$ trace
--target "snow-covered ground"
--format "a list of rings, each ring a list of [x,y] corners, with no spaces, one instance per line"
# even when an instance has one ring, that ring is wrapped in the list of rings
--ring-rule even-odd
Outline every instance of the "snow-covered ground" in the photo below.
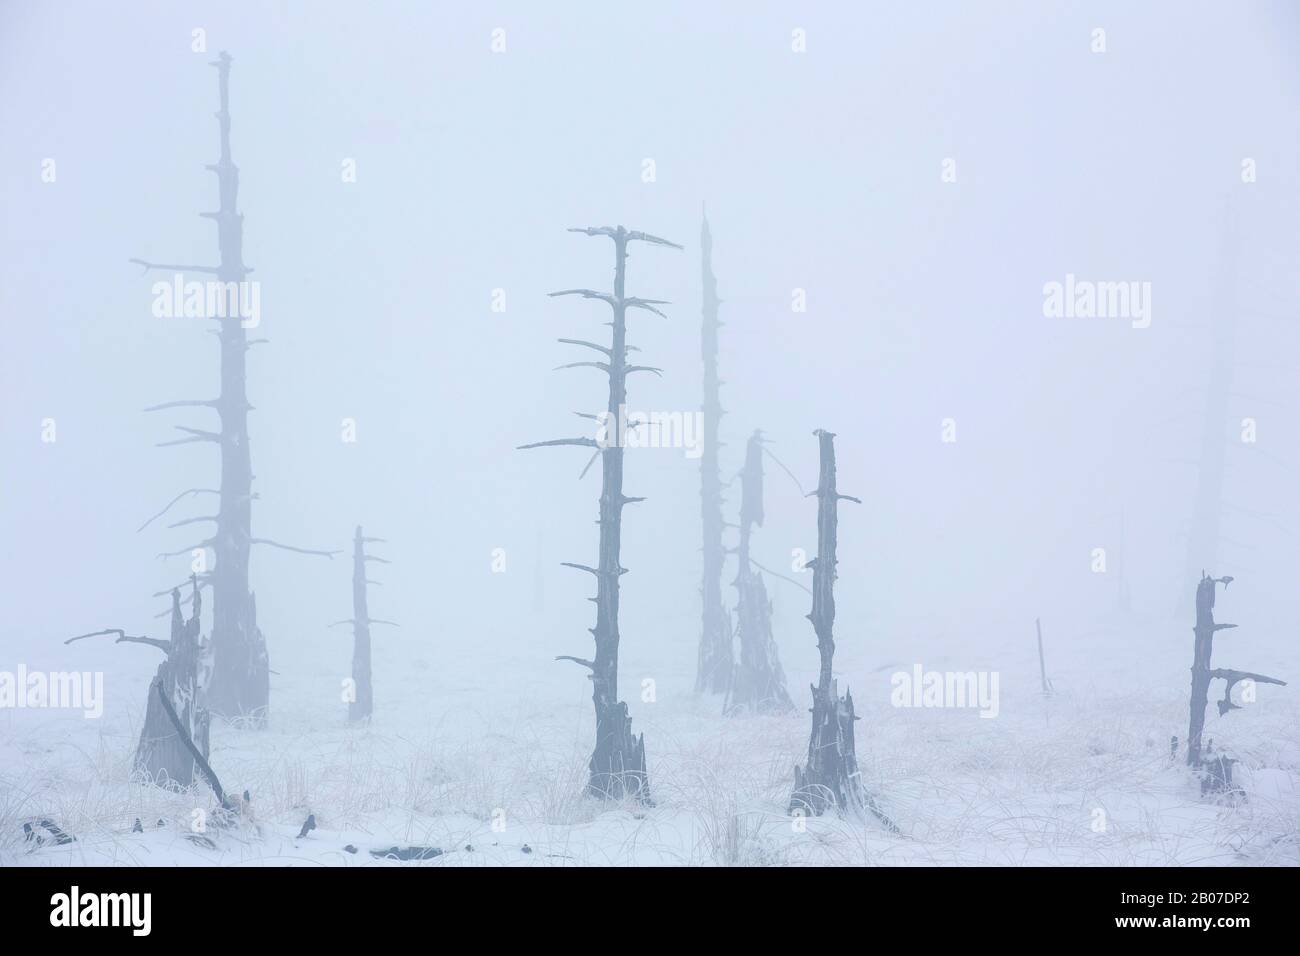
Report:
[[[1235,771],[1247,797],[1227,803],[1202,799],[1192,776],[1169,753],[1170,736],[1186,730],[1186,653],[1171,661],[1168,649],[1190,643],[1169,632],[1141,646],[1146,626],[1098,632],[1071,644],[1048,640],[1055,696],[1042,699],[1031,640],[1008,641],[1000,669],[1000,714],[989,720],[968,709],[913,709],[890,706],[890,676],[913,662],[891,657],[844,625],[837,673],[851,687],[859,715],[857,751],[864,778],[902,831],[892,836],[870,821],[830,818],[794,821],[785,814],[794,763],[803,761],[809,716],[723,718],[717,698],[691,695],[692,636],[685,633],[654,652],[654,659],[679,658],[684,667],[650,669],[632,644],[624,660],[624,694],[648,748],[654,807],[603,806],[581,796],[592,725],[587,685],[579,668],[541,658],[449,655],[376,639],[377,716],[368,727],[347,727],[336,688],[348,641],[312,655],[307,640],[276,655],[271,729],[261,732],[215,727],[211,761],[227,790],[252,794],[251,822],[236,828],[206,827],[210,847],[192,839],[196,808],[211,812],[216,802],[207,787],[176,794],[128,781],[128,770],[155,652],[109,645],[85,654],[109,668],[105,714],[99,721],[53,710],[0,710],[0,865],[258,864],[358,865],[801,864],[1295,865],[1300,862],[1300,704],[1295,687],[1260,687],[1258,701],[1221,719],[1210,704],[1206,734],[1240,761]],[[792,695],[805,701],[816,657],[810,633],[781,635]],[[45,816],[76,836],[76,843],[28,850],[21,823]],[[445,855],[419,864],[375,860],[370,849],[412,845],[439,846]],[[1277,660],[1256,652],[1251,667],[1294,679],[1294,653]],[[639,673],[655,673],[656,701],[641,701]],[[1243,666],[1250,652],[1224,641],[1226,664]],[[937,653],[923,664],[942,671],[956,660]],[[297,832],[310,812],[319,827],[301,840]],[[1098,660],[1110,660],[1108,679],[1097,680]]]

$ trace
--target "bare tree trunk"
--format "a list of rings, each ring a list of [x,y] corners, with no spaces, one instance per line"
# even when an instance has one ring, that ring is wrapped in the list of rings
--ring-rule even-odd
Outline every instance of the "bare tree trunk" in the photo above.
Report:
[[[246,369],[247,339],[240,317],[220,319],[221,389],[217,407],[221,422],[221,493],[215,545],[213,646],[215,666],[209,700],[214,711],[224,716],[250,719],[257,726],[264,725],[269,710],[269,659],[265,640],[257,625],[255,599],[249,588],[249,559],[251,547],[252,472],[247,421]],[[249,270],[242,263],[242,216],[237,210],[238,170],[232,161],[230,146],[229,79],[231,58],[224,53],[219,60],[221,154],[219,162],[211,168],[219,180],[219,210],[211,216],[217,224],[220,255],[219,277],[222,282],[243,282]]]
[[[369,718],[373,711],[373,697],[371,673],[371,641],[367,594],[365,544],[361,526],[357,526],[354,539],[353,598],[353,629],[354,643],[352,667],[352,676],[354,683],[355,699],[349,703],[348,719],[353,722]]]
[[[213,673],[208,695],[212,713],[264,727],[269,707],[269,661],[266,642],[257,624],[256,600],[249,588],[249,559],[252,544],[267,544],[303,553],[330,556],[332,552],[311,551],[251,537],[252,478],[246,385],[246,355],[250,345],[239,309],[226,309],[222,315],[210,317],[219,323],[220,361],[220,390],[217,399],[175,401],[152,407],[150,411],[186,406],[211,407],[219,415],[220,429],[216,432],[178,426],[188,437],[161,444],[172,445],[209,441],[218,445],[221,457],[220,489],[192,489],[172,501],[155,519],[188,494],[207,493],[219,495],[218,514],[180,521],[170,527],[203,521],[216,523],[215,534],[191,547],[214,550],[215,566],[200,582],[213,588]],[[242,262],[242,214],[238,210],[238,169],[232,160],[230,143],[229,80],[231,57],[223,51],[213,65],[218,69],[220,102],[220,160],[207,168],[218,177],[219,210],[201,214],[217,225],[220,261],[218,266],[162,264],[132,259],[149,269],[202,274],[216,279],[224,289],[236,288],[253,271]],[[187,554],[188,548],[173,554]]]
[[[1229,444],[1229,414],[1236,362],[1236,320],[1237,244],[1236,220],[1230,205],[1224,211],[1221,265],[1213,301],[1211,357],[1213,369],[1207,380],[1197,471],[1197,480],[1193,522],[1189,531],[1185,576],[1189,578],[1218,563],[1227,448]]]
[[[551,295],[576,295],[605,301],[613,311],[611,346],[607,347],[580,340],[560,340],[606,354],[607,362],[574,362],[563,367],[595,367],[607,373],[609,385],[606,413],[593,417],[600,423],[602,439],[580,437],[545,441],[519,447],[525,448],[571,445],[596,449],[602,464],[602,489],[599,505],[599,556],[597,568],[565,562],[569,566],[593,574],[597,580],[595,640],[595,655],[592,661],[570,656],[560,657],[591,669],[597,740],[589,763],[588,794],[613,801],[627,797],[650,803],[643,736],[633,735],[626,703],[618,700],[619,578],[628,571],[620,563],[622,508],[643,499],[623,494],[624,419],[627,375],[639,371],[659,372],[653,367],[627,364],[626,309],[639,308],[663,315],[656,307],[664,302],[625,296],[627,242],[642,241],[681,249],[677,244],[641,232],[606,226],[569,230],[613,239],[615,247],[615,278],[613,295],[586,289],[565,290]]]
[[[747,710],[759,712],[780,712],[792,710],[794,706],[785,685],[785,679],[772,629],[772,606],[767,596],[762,575],[753,567],[750,557],[751,529],[763,523],[763,480],[761,432],[755,431],[748,441],[744,468],[741,474],[742,494],[739,525],[738,566],[735,584],[738,593],[737,626],[740,652],[724,711]]]
[[[807,762],[803,768],[796,766],[789,812],[820,814],[829,809],[872,811],[891,831],[897,828],[875,805],[874,798],[863,789],[856,761],[854,730],[855,714],[850,691],[840,698],[833,672],[835,606],[833,588],[837,570],[837,508],[839,500],[861,501],[837,491],[833,433],[818,429],[815,433],[819,440],[820,462],[818,490],[818,554],[810,564],[814,572],[812,612],[809,616],[817,636],[820,659],[819,683],[813,687],[812,727]]]
[[[396,622],[370,617],[368,605],[368,585],[380,583],[369,579],[367,566],[370,562],[389,563],[386,559],[369,553],[365,547],[371,543],[382,543],[385,539],[365,536],[362,527],[358,525],[354,534],[352,591],[353,617],[332,623],[331,627],[351,625],[354,639],[351,675],[351,694],[348,698],[348,720],[354,722],[368,720],[373,714],[373,689],[371,659],[371,625],[398,626]]]
[[[1214,678],[1225,680],[1224,698],[1217,703],[1220,716],[1240,707],[1231,698],[1232,688],[1240,681],[1247,680],[1257,683],[1267,683],[1285,686],[1285,681],[1263,675],[1226,669],[1211,669],[1214,634],[1220,630],[1235,628],[1235,624],[1215,623],[1213,616],[1216,584],[1222,583],[1226,589],[1232,580],[1231,575],[1216,579],[1202,573],[1196,594],[1196,624],[1194,628],[1194,658],[1191,670],[1191,685],[1187,764],[1198,769],[1203,765],[1202,738],[1209,686]],[[1231,767],[1226,758],[1219,758],[1215,771],[1224,787],[1231,786]]]
[[[1041,688],[1043,696],[1050,696],[1051,692],[1051,684],[1046,674],[1043,642],[1041,624],[1041,620],[1036,618],[1037,645],[1040,664],[1040,674]]]
[[[718,365],[718,331],[722,324],[718,318],[719,299],[711,263],[712,243],[708,223],[704,218],[701,233],[703,306],[702,318],[703,398],[702,402],[703,436],[701,460],[701,507],[703,538],[702,607],[702,631],[699,647],[696,692],[727,692],[733,669],[733,656],[731,623],[722,603],[721,579],[724,562],[722,499],[719,471],[719,431],[722,414]]]

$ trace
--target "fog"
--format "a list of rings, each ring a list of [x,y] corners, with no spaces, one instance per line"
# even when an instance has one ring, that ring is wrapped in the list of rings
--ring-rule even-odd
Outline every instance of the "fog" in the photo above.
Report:
[[[0,302],[6,341],[0,356],[1,657],[45,667],[93,666],[113,673],[153,668],[108,645],[64,649],[63,638],[105,626],[165,637],[162,592],[188,577],[188,548],[208,531],[163,525],[211,510],[200,498],[135,531],[180,491],[216,482],[217,452],[206,444],[154,447],[212,419],[206,408],[142,413],[146,405],[215,395],[219,356],[205,320],[154,317],[151,274],[127,260],[216,264],[216,230],[198,213],[216,209],[216,53],[231,53],[230,108],[246,261],[260,284],[259,344],[247,360],[256,537],[341,553],[332,560],[255,546],[250,577],[277,676],[312,658],[345,675],[351,640],[327,625],[351,614],[349,542],[355,525],[387,540],[370,607],[403,627],[375,636],[376,656],[423,655],[436,675],[478,673],[488,687],[503,659],[583,701],[589,685],[555,655],[588,653],[591,581],[560,562],[595,563],[599,467],[579,481],[587,450],[516,446],[589,432],[575,413],[604,407],[606,379],[556,338],[607,340],[605,305],[550,291],[611,288],[611,245],[566,228],[624,224],[685,246],[632,248],[627,292],[672,304],[628,317],[637,360],[665,371],[630,379],[629,408],[691,412],[700,407],[701,220],[707,210],[720,297],[724,482],[740,468],[746,436],[760,427],[803,489],[769,461],[765,524],[754,533],[754,558],[791,577],[793,550],[816,551],[817,428],[836,432],[840,490],[863,500],[840,506],[837,636],[850,676],[943,653],[966,668],[1032,663],[1034,618],[1061,644],[1082,645],[1122,615],[1122,630],[1185,675],[1198,571],[1235,576],[1228,618],[1261,643],[1233,645],[1237,664],[1295,670],[1299,441],[1295,293],[1300,244],[1297,10],[1276,4],[562,4],[36,4],[0,4]],[[662,693],[689,694],[700,627],[700,462],[680,449],[628,449],[624,490],[647,499],[624,514],[621,631],[625,681],[656,676]],[[1149,283],[1149,321],[1044,315],[1045,284],[1068,280]],[[777,639],[801,709],[816,661],[805,593],[772,581]],[[1218,539],[1190,554],[1210,414],[1224,454]],[[1226,408],[1209,401],[1211,380],[1227,375]],[[1215,356],[1224,322],[1233,330],[1229,360]],[[422,707],[438,714],[436,683]]]

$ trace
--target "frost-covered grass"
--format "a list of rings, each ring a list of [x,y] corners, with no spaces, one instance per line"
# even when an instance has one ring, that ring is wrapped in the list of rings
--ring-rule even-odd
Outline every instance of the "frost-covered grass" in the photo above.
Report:
[[[634,708],[637,729],[647,734],[654,807],[605,806],[581,796],[591,727],[587,699],[450,693],[436,709],[415,687],[428,676],[412,674],[408,694],[389,694],[370,727],[346,727],[341,706],[306,683],[281,685],[271,728],[261,732],[215,727],[212,761],[228,790],[252,793],[252,820],[237,829],[206,827],[215,850],[191,841],[195,809],[211,811],[216,803],[207,788],[174,794],[128,779],[138,712],[128,701],[143,699],[143,678],[123,690],[126,702],[97,722],[47,711],[0,714],[0,865],[241,863],[375,865],[368,848],[412,844],[441,846],[446,856],[417,865],[783,865],[1067,864],[1072,865],[1297,865],[1300,856],[1300,709],[1279,693],[1219,721],[1211,708],[1208,732],[1241,761],[1235,771],[1248,796],[1232,802],[1205,801],[1181,762],[1170,758],[1168,732],[1184,725],[1186,701],[1176,693],[1064,691],[1050,699],[1004,692],[1000,717],[982,720],[974,711],[894,709],[884,694],[858,693],[858,752],[864,780],[903,832],[892,836],[870,820],[816,818],[794,822],[785,813],[793,766],[805,749],[808,716],[722,718],[716,699],[683,695]],[[47,816],[78,838],[75,844],[29,851],[22,840],[21,822]],[[310,811],[319,828],[301,840],[297,830]],[[146,832],[130,832],[138,817]]]

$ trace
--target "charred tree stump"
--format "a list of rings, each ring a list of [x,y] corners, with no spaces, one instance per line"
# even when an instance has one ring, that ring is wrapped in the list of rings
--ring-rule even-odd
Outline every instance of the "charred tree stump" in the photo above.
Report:
[[[1234,577],[1212,578],[1203,572],[1196,593],[1196,624],[1194,628],[1194,658],[1191,670],[1191,685],[1187,764],[1204,775],[1202,792],[1231,786],[1231,763],[1225,756],[1209,762],[1203,761],[1202,738],[1209,689],[1212,679],[1225,680],[1224,697],[1217,704],[1220,716],[1240,707],[1231,700],[1233,686],[1244,680],[1285,686],[1285,681],[1259,674],[1210,667],[1214,634],[1220,630],[1236,628],[1234,624],[1214,622],[1213,614],[1216,594],[1215,585],[1221,583],[1226,589]],[[1211,781],[1207,789],[1204,780]]]
[[[635,372],[661,370],[627,363],[626,311],[633,307],[664,316],[658,307],[666,302],[625,295],[627,244],[634,240],[681,249],[677,244],[642,232],[607,226],[570,229],[591,236],[606,236],[613,241],[616,253],[613,294],[586,289],[571,289],[550,293],[554,296],[577,295],[606,302],[613,312],[611,343],[608,347],[584,340],[560,339],[565,343],[587,348],[603,354],[607,360],[570,363],[559,368],[593,367],[607,373],[609,389],[605,413],[578,415],[597,421],[599,438],[583,437],[548,440],[518,447],[527,448],[550,446],[575,446],[595,449],[587,468],[599,457],[602,465],[602,488],[599,503],[599,556],[597,568],[568,562],[564,565],[592,574],[596,579],[596,625],[591,630],[596,647],[593,660],[564,655],[557,659],[575,662],[591,670],[597,739],[589,764],[588,795],[613,801],[628,798],[650,804],[643,735],[633,735],[627,705],[618,699],[619,601],[620,577],[628,571],[620,563],[622,508],[645,499],[623,494],[624,420],[627,376]]]
[[[161,784],[171,781],[183,788],[193,784],[197,768],[191,750],[161,705],[163,697],[171,704],[177,720],[204,759],[208,757],[210,719],[203,682],[207,679],[211,661],[201,661],[209,647],[199,638],[201,600],[196,582],[191,618],[186,622],[181,610],[179,590],[172,592],[171,637],[167,660],[162,663],[151,683],[145,719],[133,764],[136,771]]]
[[[722,498],[719,470],[719,429],[723,410],[720,403],[720,383],[718,371],[718,332],[722,325],[718,318],[719,299],[711,262],[712,241],[707,219],[703,219],[701,234],[703,300],[701,346],[703,365],[703,398],[702,402],[703,438],[700,465],[703,544],[702,597],[702,628],[698,656],[696,692],[726,693],[733,673],[733,655],[731,622],[722,602],[721,580],[724,561]]]
[[[72,637],[65,644],[95,636],[117,634],[116,643],[140,643],[155,647],[166,655],[150,684],[144,721],[132,765],[133,771],[160,787],[186,789],[205,773],[195,759],[196,751],[205,761],[209,751],[210,716],[206,701],[205,685],[211,671],[210,644],[200,638],[201,599],[196,576],[192,579],[193,593],[192,616],[187,621],[182,613],[179,588],[172,591],[171,638],[165,641],[146,637],[129,636],[117,628]]]
[[[784,712],[795,707],[786,688],[785,679],[772,629],[772,608],[762,576],[751,563],[750,542],[753,527],[763,525],[763,497],[762,439],[760,431],[755,431],[748,441],[744,468],[741,474],[742,493],[739,525],[738,566],[735,584],[738,596],[736,617],[739,652],[724,711]]]
[[[395,622],[371,618],[368,609],[368,585],[378,583],[367,578],[367,562],[389,563],[384,559],[368,553],[365,546],[369,543],[384,543],[384,539],[364,536],[362,526],[357,526],[354,533],[352,590],[353,596],[353,618],[333,623],[330,627],[348,624],[352,625],[354,640],[352,667],[352,693],[348,703],[348,720],[352,722],[368,720],[373,712],[373,695],[371,661],[371,624],[398,626]]]
[[[207,521],[215,524],[215,535],[182,550],[161,555],[171,557],[210,547],[215,554],[215,567],[200,583],[213,589],[213,673],[208,695],[212,713],[264,727],[269,707],[269,659],[266,641],[257,624],[256,601],[248,583],[251,545],[264,544],[308,554],[331,556],[332,552],[310,551],[251,536],[252,480],[246,385],[246,354],[257,341],[249,342],[239,310],[222,309],[220,315],[208,317],[220,325],[216,334],[220,344],[220,386],[218,398],[175,401],[153,406],[148,411],[185,407],[206,407],[216,411],[220,422],[218,431],[176,426],[186,437],[159,444],[166,446],[203,442],[215,443],[220,451],[220,485],[218,489],[192,489],[175,498],[155,519],[182,498],[194,494],[214,494],[220,499],[217,514],[177,521],[172,527]],[[161,264],[138,259],[129,260],[151,270],[200,274],[221,284],[224,296],[244,282],[253,270],[242,262],[242,215],[238,209],[239,170],[231,158],[229,96],[230,55],[223,51],[212,65],[218,69],[220,109],[216,114],[220,131],[220,159],[206,168],[217,176],[219,200],[217,211],[200,214],[216,223],[220,258],[218,266]]]
[[[814,572],[812,609],[809,617],[817,637],[820,660],[819,683],[812,687],[812,726],[806,766],[796,766],[788,812],[819,815],[829,810],[870,811],[893,832],[898,829],[877,807],[873,797],[863,788],[856,760],[854,733],[855,712],[850,691],[839,697],[836,682],[832,676],[834,648],[833,629],[835,610],[833,587],[837,571],[837,507],[840,499],[861,503],[860,499],[837,492],[833,433],[818,429],[814,434],[818,437],[820,456],[819,481],[815,494],[818,499],[818,549],[816,558],[808,564]]]

